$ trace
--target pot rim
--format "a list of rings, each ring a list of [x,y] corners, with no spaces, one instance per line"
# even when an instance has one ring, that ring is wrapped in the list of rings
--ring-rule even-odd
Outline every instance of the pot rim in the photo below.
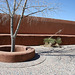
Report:
[[[26,50],[26,46],[22,45],[15,45],[15,47],[18,47],[22,48],[20,47],[24,48],[25,51],[16,52],[12,52],[0,51],[0,54],[6,54],[10,55],[19,54],[26,54],[30,53],[34,51],[34,48],[33,48]],[[0,45],[0,48],[9,47],[11,47],[11,45]]]

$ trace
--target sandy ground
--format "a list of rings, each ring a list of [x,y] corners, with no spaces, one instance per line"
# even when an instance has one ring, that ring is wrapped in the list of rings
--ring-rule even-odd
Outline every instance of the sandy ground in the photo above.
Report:
[[[0,75],[75,75],[75,45],[65,45],[67,46],[62,46],[62,48],[52,48],[40,46],[30,46],[34,48],[35,48],[36,52],[36,55],[34,59],[30,61],[18,63],[6,63],[0,62]]]

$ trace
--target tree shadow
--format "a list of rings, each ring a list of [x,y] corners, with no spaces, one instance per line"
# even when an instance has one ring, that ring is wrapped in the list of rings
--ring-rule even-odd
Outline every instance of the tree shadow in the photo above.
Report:
[[[45,51],[41,51],[41,53],[69,53],[75,50],[75,49],[73,50],[74,49],[67,50],[61,49],[63,50],[56,50],[52,49],[52,50]]]
[[[69,51],[65,50],[67,51],[61,50],[51,50],[49,51],[43,51],[38,53],[39,55],[50,56],[75,56],[75,54],[69,52],[73,51],[71,50],[67,50]]]
[[[75,57],[75,55],[74,54],[70,55],[72,54],[62,54],[54,55],[56,54],[53,54],[49,55],[44,55],[47,56],[64,56]]]

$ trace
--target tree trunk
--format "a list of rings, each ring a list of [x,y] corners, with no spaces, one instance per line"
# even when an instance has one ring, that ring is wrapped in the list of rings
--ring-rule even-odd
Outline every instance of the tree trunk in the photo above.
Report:
[[[14,52],[15,50],[15,38],[13,37],[11,37],[11,52]]]
[[[14,52],[15,50],[15,37],[12,35],[14,34],[13,31],[14,27],[13,29],[13,18],[14,18],[12,14],[10,21],[10,27],[11,39],[11,52]]]

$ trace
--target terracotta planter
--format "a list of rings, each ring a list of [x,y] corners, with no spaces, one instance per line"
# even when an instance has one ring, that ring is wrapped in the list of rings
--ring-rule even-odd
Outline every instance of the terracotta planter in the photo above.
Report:
[[[34,49],[29,47],[29,48],[24,46],[18,45],[15,46],[15,52],[10,52],[11,48],[11,45],[4,45],[0,46],[0,62],[21,62],[26,61],[32,59],[35,55],[35,50]]]

